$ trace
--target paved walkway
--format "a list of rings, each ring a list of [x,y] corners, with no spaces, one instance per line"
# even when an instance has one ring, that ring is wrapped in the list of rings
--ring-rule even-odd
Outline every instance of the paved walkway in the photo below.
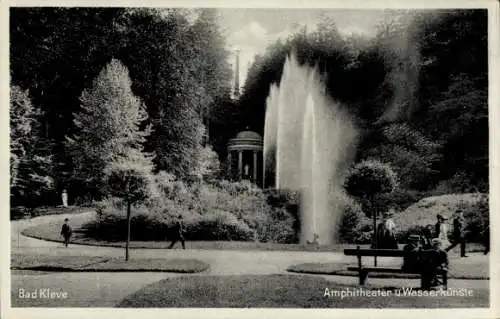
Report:
[[[171,250],[161,249],[131,249],[130,258],[174,258],[197,259],[210,264],[210,269],[201,273],[188,275],[168,273],[49,273],[29,272],[12,272],[12,306],[49,306],[80,307],[85,305],[95,307],[111,307],[128,295],[146,285],[162,279],[183,276],[266,274],[292,274],[285,271],[291,265],[308,262],[323,263],[337,263],[352,262],[352,257],[347,257],[338,252],[265,251],[211,250],[188,249],[184,250],[178,249]],[[125,254],[123,248],[88,246],[84,245],[72,245],[68,248],[63,247],[61,243],[49,242],[20,235],[20,231],[25,228],[48,222],[60,222],[64,215],[36,217],[30,220],[11,221],[11,241],[12,253],[35,255],[102,256],[111,257],[121,257]],[[68,292],[68,299],[61,300],[26,300],[18,298],[19,290],[31,291],[43,288],[49,288]],[[420,280],[394,279],[380,279],[372,278],[369,284],[384,286],[417,287]],[[488,281],[478,280],[450,280],[450,287],[477,289],[484,289],[488,287]],[[357,277],[333,276],[321,276],[332,282],[357,285]],[[390,263],[395,261],[385,257],[384,263]],[[93,214],[91,211],[83,214]]]

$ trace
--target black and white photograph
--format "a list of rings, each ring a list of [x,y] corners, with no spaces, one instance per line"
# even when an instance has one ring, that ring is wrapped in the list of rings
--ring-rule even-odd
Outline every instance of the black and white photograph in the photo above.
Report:
[[[493,265],[490,227],[492,78],[492,16],[498,15],[498,2],[482,2],[482,7],[433,8],[417,7],[364,8],[361,1],[350,7],[300,7],[232,7],[228,0],[226,7],[168,5],[82,6],[4,6],[8,14],[8,69],[4,73],[9,135],[2,147],[9,159],[9,184],[2,241],[8,243],[7,266],[10,300],[9,311],[57,308],[98,308],[293,309],[479,309],[476,317],[493,318],[490,279]]]

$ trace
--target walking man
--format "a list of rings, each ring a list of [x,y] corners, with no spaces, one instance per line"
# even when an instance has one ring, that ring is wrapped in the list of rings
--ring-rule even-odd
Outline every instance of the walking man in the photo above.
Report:
[[[62,226],[60,234],[64,239],[64,243],[65,247],[68,247],[72,233],[72,231],[71,227],[68,222],[69,222],[69,218],[65,218],[64,223]]]
[[[172,230],[173,234],[172,242],[171,243],[168,247],[168,249],[172,249],[175,244],[177,241],[181,241],[182,247],[184,250],[185,248],[185,241],[183,236],[184,228],[183,222],[182,219],[182,215],[179,215],[175,224]]]
[[[458,209],[455,214],[453,221],[453,244],[449,246],[446,250],[448,252],[460,243],[460,249],[461,257],[468,257],[466,254],[465,230],[465,221],[462,210]]]

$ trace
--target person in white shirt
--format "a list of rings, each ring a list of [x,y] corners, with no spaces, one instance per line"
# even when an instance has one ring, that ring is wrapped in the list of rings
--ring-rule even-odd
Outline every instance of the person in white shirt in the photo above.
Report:
[[[435,225],[435,238],[436,238],[440,239],[441,243],[442,246],[447,247],[451,245],[450,241],[448,239],[448,227],[446,223],[448,219],[445,215],[438,214],[437,217],[437,222]]]

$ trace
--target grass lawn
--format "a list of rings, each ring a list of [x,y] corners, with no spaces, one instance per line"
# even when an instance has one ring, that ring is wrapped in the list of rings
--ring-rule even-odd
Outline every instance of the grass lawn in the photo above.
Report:
[[[11,269],[35,269],[44,270],[42,269],[52,270],[75,269],[83,267],[87,265],[103,262],[108,260],[110,258],[102,257],[74,256],[58,256],[36,255],[31,255],[11,254]]]
[[[419,308],[489,307],[489,289],[478,289],[474,290],[473,296],[396,296],[397,288],[389,287],[379,288],[366,285],[362,290],[384,291],[386,295],[370,296],[352,296],[342,298],[338,295],[325,295],[326,287],[331,291],[359,291],[360,287],[354,286],[340,285],[319,277],[291,275],[248,275],[244,276],[199,276],[165,279],[145,287],[126,298],[116,306],[121,307],[135,307],[139,308],[148,307],[211,307],[266,308],[271,307],[278,308],[408,308],[412,307]]]
[[[464,258],[450,257],[449,272],[449,278],[456,279],[489,279],[489,260],[488,256],[474,255],[467,259]],[[347,266],[358,266],[355,260],[351,264],[327,263],[307,263],[290,266],[287,271],[299,273],[322,274],[353,276],[358,276],[357,272],[348,271]],[[378,273],[369,273],[369,277],[380,278],[420,278],[418,274]],[[365,265],[373,266],[373,258],[366,258]],[[402,265],[393,263],[389,266],[397,268]]]
[[[82,256],[63,256],[25,255],[13,254],[11,257],[11,268],[18,270],[28,270],[67,271],[98,271],[107,272],[116,271],[129,272],[133,271],[136,272],[140,271],[187,273],[195,273],[204,271],[208,269],[209,265],[200,261],[192,259],[131,259],[127,262],[122,258],[90,257]]]
[[[102,263],[88,265],[82,268],[82,270],[89,271],[105,271],[103,272],[112,271],[149,271],[168,272],[185,273],[196,273],[204,271],[208,269],[209,265],[200,261],[192,259],[132,259],[126,262],[124,259],[114,258]]]

